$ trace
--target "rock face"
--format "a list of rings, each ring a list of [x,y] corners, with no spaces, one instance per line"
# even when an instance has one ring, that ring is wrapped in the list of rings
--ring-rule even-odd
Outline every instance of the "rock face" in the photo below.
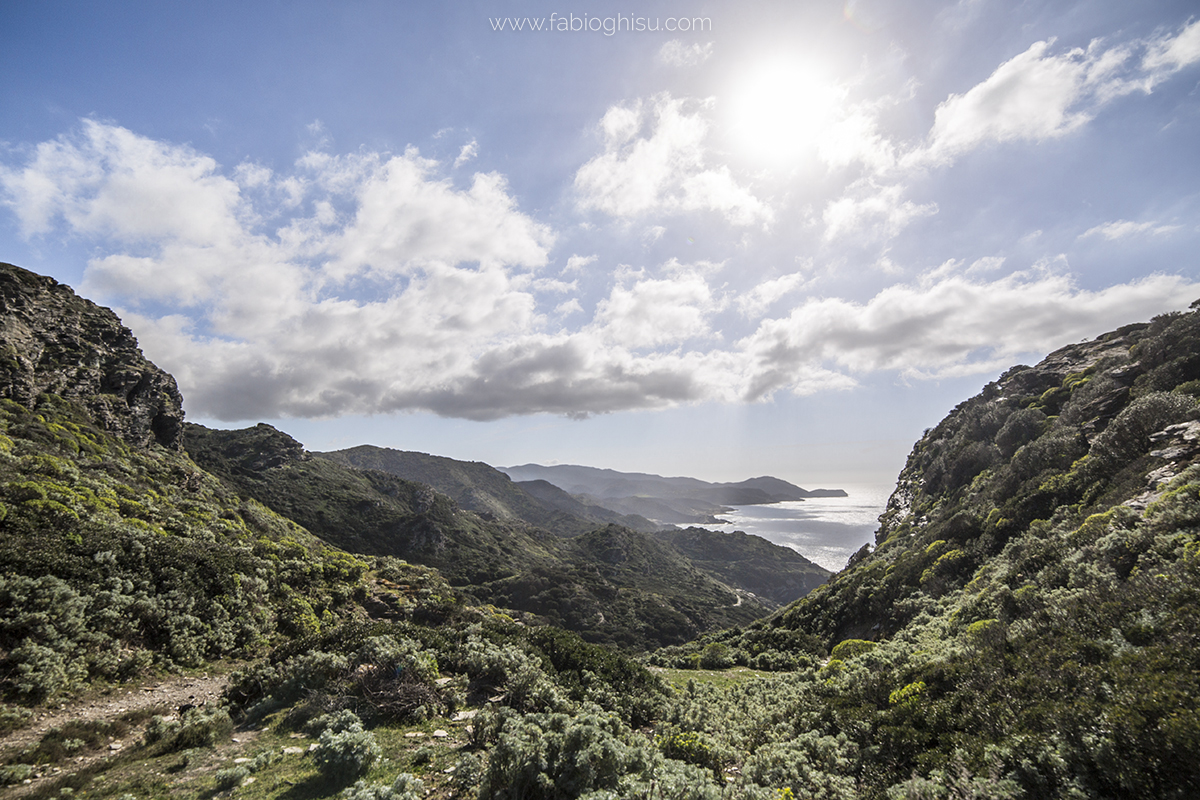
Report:
[[[174,379],[143,357],[135,338],[114,313],[77,296],[69,287],[10,264],[0,263],[0,395],[33,410],[40,395],[50,393],[81,403],[100,426],[133,446],[146,447],[155,444],[174,450],[182,450],[183,413],[182,400]]]

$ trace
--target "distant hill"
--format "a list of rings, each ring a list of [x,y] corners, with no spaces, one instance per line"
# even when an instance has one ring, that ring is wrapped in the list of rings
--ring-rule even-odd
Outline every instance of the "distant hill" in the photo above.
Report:
[[[445,457],[367,445],[342,450],[312,454],[356,468],[379,470],[409,481],[421,482],[454,500],[460,507],[484,515],[521,520],[561,535],[579,535],[601,525],[615,523],[645,531],[656,530],[656,526],[643,517],[618,513],[603,507],[584,504],[552,485],[528,487],[515,483],[504,473],[482,462],[464,462]]]
[[[734,483],[712,483],[690,477],[670,477],[641,473],[626,473],[613,470],[573,465],[527,465],[497,468],[517,482],[543,480],[560,488],[584,502],[603,506],[618,513],[640,515],[661,523],[706,524],[719,522],[716,515],[729,512],[729,506],[766,504],[817,497],[845,497],[846,491],[839,489],[807,490],[777,478],[765,476]]]
[[[590,640],[638,650],[685,641],[703,631],[751,621],[799,594],[787,596],[780,586],[807,592],[830,574],[788,549],[755,537],[730,537],[721,556],[694,561],[696,549],[687,554],[665,539],[615,524],[597,525],[542,504],[488,465],[380,448],[356,448],[353,456],[309,453],[290,436],[266,424],[229,432],[187,424],[184,443],[195,462],[228,482],[231,487],[310,529],[330,543],[356,553],[398,557],[436,568],[459,590],[481,602],[535,614],[552,623],[574,630]],[[622,539],[631,555],[615,568],[597,561],[596,536]],[[437,484],[489,510],[476,514],[430,485]],[[406,480],[390,471],[349,466],[351,460],[402,470],[420,480]],[[773,556],[776,568],[767,573],[753,566]],[[530,523],[521,514],[542,518],[545,526]],[[746,569],[729,566],[745,560]]]

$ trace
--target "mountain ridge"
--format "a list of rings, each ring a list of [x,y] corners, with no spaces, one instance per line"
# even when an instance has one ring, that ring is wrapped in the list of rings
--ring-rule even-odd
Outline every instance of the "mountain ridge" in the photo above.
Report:
[[[663,524],[720,524],[719,514],[728,513],[733,505],[754,505],[803,500],[810,497],[846,497],[845,490],[807,490],[777,478],[766,476],[728,483],[713,483],[690,477],[667,477],[646,473],[626,473],[610,469],[571,465],[527,465],[497,468],[518,483],[531,480],[544,480],[567,492],[580,501],[604,507],[618,513],[639,515]]]

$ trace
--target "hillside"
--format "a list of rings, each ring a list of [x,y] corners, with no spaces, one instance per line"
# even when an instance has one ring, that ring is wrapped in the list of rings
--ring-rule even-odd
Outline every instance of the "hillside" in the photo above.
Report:
[[[516,516],[472,513],[424,483],[404,480],[389,472],[345,466],[340,458],[315,457],[289,436],[265,424],[231,432],[186,425],[186,448],[197,463],[245,494],[306,527],[330,543],[356,553],[394,556],[436,568],[457,588],[478,601],[534,614],[542,620],[574,630],[589,640],[640,650],[683,642],[703,632],[753,620],[818,584],[829,574],[788,549],[754,537],[730,538],[721,559],[711,558],[702,566],[658,536],[610,525],[601,529],[626,540],[635,556],[615,571],[589,544],[600,532],[579,534],[580,519],[560,514],[549,516],[551,522],[565,517],[575,538],[530,524]],[[431,482],[462,489],[471,475],[480,483],[509,480],[486,466],[427,456],[409,460],[410,465],[431,462]],[[511,486],[505,498],[528,509],[532,499]],[[775,570],[737,569],[740,560],[760,563],[774,559]],[[367,450],[387,458],[399,451]],[[797,593],[784,596],[778,589],[787,586]],[[486,496],[502,496],[494,487]]]
[[[483,518],[421,483],[320,458],[270,425],[222,432],[184,424],[173,381],[144,358],[115,316],[46,278],[0,264],[0,765],[0,784],[13,797],[181,798],[476,798],[480,800],[652,797],[710,800],[986,798],[1189,798],[1200,796],[1200,332],[1200,311],[1168,315],[1058,350],[1033,367],[1015,366],[924,434],[913,448],[871,547],[807,596],[755,621],[772,595],[812,587],[811,564],[758,538],[691,529],[650,536],[615,524],[564,537],[515,519]],[[671,642],[639,662],[540,619],[626,649]],[[215,692],[223,675],[222,703],[195,708],[184,690]],[[401,549],[443,564],[451,577],[396,557]]]
[[[68,287],[9,265],[0,265],[0,522],[0,692],[10,701],[37,704],[96,681],[123,680],[157,667],[199,666],[209,660],[247,654],[278,638],[306,633],[358,611],[353,595],[365,595],[366,562],[330,548],[308,532],[252,500],[241,498],[192,463],[181,448],[183,416],[174,380],[142,357],[135,340],[112,313],[75,296]]]
[[[663,664],[701,660],[811,667],[817,683],[800,682],[771,718],[782,736],[829,742],[825,765],[792,774],[795,794],[840,785],[830,796],[887,796],[1086,797],[1195,797],[1200,791],[1200,615],[1200,312],[1164,316],[1059,350],[1033,367],[1015,366],[924,434],[912,451],[881,521],[874,549],[865,548],[832,581],[768,619],[654,657]],[[762,723],[735,713],[699,730],[728,742]]]
[[[605,524],[614,523],[645,531],[657,530],[646,518],[619,514],[599,506],[583,504],[561,490],[533,487],[533,494],[524,485],[515,483],[501,471],[481,462],[465,462],[439,456],[366,445],[314,455],[360,469],[375,470],[392,474],[405,480],[423,483],[452,499],[462,508],[484,515],[520,520],[560,535],[578,535]]]

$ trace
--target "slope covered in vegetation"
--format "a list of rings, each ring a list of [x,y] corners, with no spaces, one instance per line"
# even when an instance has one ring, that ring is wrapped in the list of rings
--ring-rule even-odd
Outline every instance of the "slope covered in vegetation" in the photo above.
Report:
[[[314,455],[360,469],[386,472],[407,480],[423,483],[452,499],[462,508],[484,515],[518,519],[560,535],[578,535],[610,523],[650,532],[658,528],[645,518],[618,514],[596,505],[585,505],[559,489],[549,503],[543,499],[549,493],[540,491],[541,497],[530,494],[524,486],[513,481],[504,472],[481,462],[465,462],[445,457],[366,445]]]
[[[656,655],[658,663],[713,661],[808,666],[808,672],[783,681],[767,725],[728,697],[699,702],[687,724],[736,748],[779,748],[778,772],[796,792],[845,796],[946,796],[951,790],[991,797],[1195,797],[1200,787],[1200,613],[1200,407],[1200,312],[1168,315],[1057,351],[1035,367],[1015,367],[955,410],[916,444],[885,512],[873,552],[866,548],[832,581],[768,620]]]
[[[165,709],[116,755],[88,762],[129,719],[81,721],[47,733],[29,747],[0,749],[0,780],[31,796],[242,798],[561,800],[580,797],[781,800],[788,798],[1192,798],[1200,792],[1200,317],[1200,312],[1170,315],[1057,351],[1035,367],[1016,367],[957,408],[915,445],[875,540],[832,580],[766,619],[659,650],[644,664],[556,627],[526,625],[473,595],[531,603],[543,617],[569,624],[615,615],[633,636],[655,637],[685,608],[662,602],[715,583],[706,570],[738,539],[683,531],[661,541],[615,525],[572,538],[533,534],[528,566],[455,587],[436,570],[383,554],[352,556],[315,537],[289,516],[305,517],[362,548],[375,536],[460,535],[464,518],[482,543],[518,542],[487,521],[396,477],[309,458],[298,443],[266,425],[202,443],[218,476],[196,467],[170,433],[179,413],[168,377],[129,354],[121,335],[89,339],[82,331],[112,331],[115,319],[45,279],[18,272],[1,284],[5,315],[0,410],[0,686],[0,730],[27,723],[30,707],[69,700],[75,688],[113,686],[154,669],[176,670],[224,659],[233,670],[221,708]],[[37,333],[38,292],[51,293],[65,324],[49,335]],[[356,505],[378,529],[354,525]]]
[[[126,679],[151,666],[195,666],[211,659],[250,653],[277,636],[313,632],[354,608],[354,595],[362,595],[365,561],[328,547],[303,529],[252,500],[243,499],[189,461],[179,444],[183,413],[173,379],[142,358],[136,343],[111,312],[84,301],[49,279],[7,266],[0,270],[0,353],[0,565],[0,693],[19,703],[42,702],[93,681]]]
[[[188,424],[185,437],[187,449],[202,467],[335,545],[352,552],[399,557],[438,568],[454,586],[478,601],[534,614],[542,621],[577,631],[587,639],[638,651],[687,641],[706,631],[748,622],[821,583],[829,573],[790,550],[750,536],[724,540],[715,568],[706,568],[695,541],[687,554],[673,545],[673,538],[611,525],[578,536],[583,521],[571,517],[567,538],[514,517],[484,516],[463,509],[446,496],[386,471],[353,468],[336,459],[313,456],[291,437],[266,425],[234,431],[219,431]],[[459,462],[439,458],[435,465],[443,472]]]

